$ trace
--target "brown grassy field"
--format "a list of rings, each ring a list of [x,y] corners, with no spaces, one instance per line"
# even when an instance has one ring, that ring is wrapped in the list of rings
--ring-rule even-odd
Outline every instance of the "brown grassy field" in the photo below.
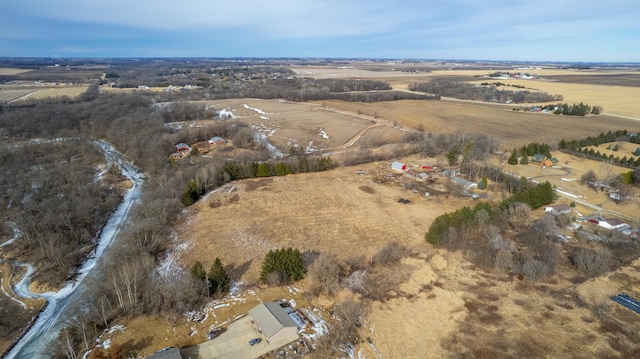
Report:
[[[7,68],[0,68],[0,75],[15,75],[25,73],[30,71],[32,70],[27,69]]]
[[[439,78],[454,78],[460,81],[483,82],[498,81],[509,84],[522,85],[552,94],[561,94],[564,98],[563,102],[572,103],[577,103],[581,102],[604,107],[605,113],[640,118],[640,104],[634,100],[640,96],[640,88],[636,86],[623,86],[629,83],[628,78],[638,76],[638,72],[631,70],[580,70],[548,68],[525,70],[506,70],[510,72],[524,72],[533,73],[543,78],[543,80],[496,80],[487,78],[480,78],[474,79],[474,76],[481,76],[489,74],[491,70],[437,69],[429,73],[416,73],[402,72],[395,69],[396,65],[388,64],[388,70],[372,71],[361,65],[353,68],[319,67],[295,67],[291,69],[299,75],[317,78],[356,78],[377,79],[389,82],[392,87],[398,89],[406,89],[409,84],[416,82],[424,82]],[[576,76],[574,81],[571,76]],[[550,80],[544,80],[546,76]],[[511,90],[515,88],[506,87]]]
[[[403,100],[368,104],[333,101],[324,102],[329,107],[350,112],[371,115],[377,114],[381,119],[396,122],[403,126],[415,129],[421,124],[426,132],[447,133],[459,130],[470,132],[483,133],[499,141],[509,150],[535,141],[556,145],[562,139],[574,139],[587,137],[611,130],[624,129],[634,132],[640,130],[640,122],[622,118],[603,115],[582,117],[558,116],[547,114],[519,112],[512,111],[511,108],[498,107],[487,104],[458,101],[423,101]]]
[[[88,85],[64,85],[46,84],[41,86],[25,85],[6,85],[0,86],[0,102],[18,102],[22,99],[40,99],[50,97],[56,97],[67,96],[71,98],[75,98],[83,93],[87,90]]]

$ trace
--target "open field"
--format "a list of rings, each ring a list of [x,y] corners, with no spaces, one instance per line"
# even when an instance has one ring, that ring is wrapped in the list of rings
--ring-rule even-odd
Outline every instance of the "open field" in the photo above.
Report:
[[[62,84],[58,85],[52,84],[44,84],[40,86],[28,85],[0,85],[0,102],[17,102],[28,99],[40,99],[50,97],[57,97],[66,96],[72,98],[79,96],[87,90],[88,85],[70,85]]]
[[[27,69],[9,68],[0,68],[0,76],[5,75],[15,75],[25,73],[30,71],[32,71]]]
[[[640,130],[640,122],[628,119],[603,115],[582,117],[566,116],[558,116],[547,114],[515,112],[508,108],[493,106],[489,104],[461,101],[424,101],[402,100],[367,104],[336,101],[326,101],[326,106],[343,111],[371,115],[376,114],[382,119],[396,122],[403,126],[415,129],[421,124],[426,132],[445,133],[459,131],[483,133],[497,140],[505,146],[507,150],[537,141],[555,145],[562,139],[577,139],[617,129],[627,129],[633,132]]]
[[[257,283],[262,258],[271,249],[290,246],[298,248],[302,251],[329,253],[335,252],[342,260],[354,256],[362,256],[368,260],[383,246],[394,240],[406,245],[413,246],[423,242],[425,229],[436,216],[470,202],[464,198],[436,203],[419,195],[403,189],[393,182],[383,184],[376,182],[391,172],[389,163],[383,162],[354,167],[344,167],[322,173],[304,174],[234,182],[218,189],[188,209],[179,237],[190,244],[190,250],[181,253],[181,262],[189,266],[197,260],[206,263],[217,256],[226,264],[230,265],[235,279],[248,283]],[[408,198],[414,202],[408,204],[398,203],[399,198]],[[357,175],[355,171],[364,171],[367,175]]]

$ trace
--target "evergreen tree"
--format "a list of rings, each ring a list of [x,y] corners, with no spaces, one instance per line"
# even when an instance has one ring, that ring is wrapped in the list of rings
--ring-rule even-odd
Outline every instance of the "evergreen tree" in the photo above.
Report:
[[[190,270],[190,272],[193,278],[201,281],[205,281],[207,276],[206,272],[201,262],[197,261],[193,264],[193,265]]]
[[[212,266],[208,274],[210,293],[225,294],[229,292],[231,282],[219,258],[216,257]]]
[[[512,153],[507,162],[511,165],[516,165],[518,164],[517,153],[516,149],[514,149]]]
[[[266,281],[268,276],[273,273],[276,273],[285,283],[302,279],[306,273],[306,271],[303,258],[299,250],[291,248],[283,248],[275,250],[270,250],[265,257],[260,275],[261,280]]]
[[[257,177],[269,177],[272,175],[270,163],[264,162],[258,165]]]
[[[524,154],[521,159],[520,163],[521,165],[525,165],[529,164],[528,156],[525,154]]]

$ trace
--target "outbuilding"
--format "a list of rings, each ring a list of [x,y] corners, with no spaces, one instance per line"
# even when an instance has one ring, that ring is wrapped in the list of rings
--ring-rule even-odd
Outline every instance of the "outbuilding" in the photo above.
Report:
[[[208,141],[210,145],[224,145],[228,142],[226,140],[221,137],[213,137]]]
[[[391,165],[392,170],[400,172],[405,172],[408,170],[408,166],[405,164],[400,162],[394,161]]]
[[[248,312],[252,324],[256,326],[258,330],[265,336],[267,342],[272,343],[282,340],[297,337],[298,333],[297,332],[298,328],[295,322],[278,302],[263,302],[252,309]]]

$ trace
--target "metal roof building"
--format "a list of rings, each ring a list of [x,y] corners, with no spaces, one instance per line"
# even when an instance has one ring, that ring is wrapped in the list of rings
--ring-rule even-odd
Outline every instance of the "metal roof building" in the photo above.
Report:
[[[280,340],[297,336],[297,326],[295,322],[278,302],[263,302],[249,311],[249,315],[252,323],[256,326],[261,333],[265,335],[267,342],[276,342]]]

